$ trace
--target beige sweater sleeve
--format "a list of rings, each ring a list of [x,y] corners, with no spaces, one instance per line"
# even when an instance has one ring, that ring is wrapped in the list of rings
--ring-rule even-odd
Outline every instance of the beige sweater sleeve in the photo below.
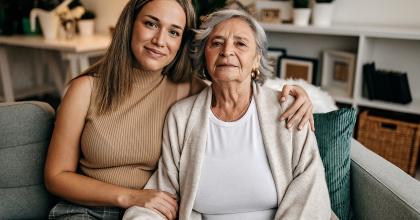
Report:
[[[146,185],[144,189],[156,189],[170,193],[174,195],[179,199],[180,195],[179,188],[180,190],[179,181],[179,163],[181,154],[180,145],[180,138],[177,131],[176,120],[173,114],[173,111],[169,111],[169,112],[165,121],[165,124],[163,132],[162,149],[162,153],[161,157],[159,161],[158,168],[152,176]]]
[[[323,220],[331,218],[330,200],[328,195],[328,191],[325,178],[324,169],[319,153],[314,133],[310,129],[308,125],[300,131],[294,130],[296,131],[291,132],[291,140],[294,151],[292,160],[294,166],[293,175],[293,179],[289,185],[285,194],[281,201],[276,215],[276,219],[321,219]]]

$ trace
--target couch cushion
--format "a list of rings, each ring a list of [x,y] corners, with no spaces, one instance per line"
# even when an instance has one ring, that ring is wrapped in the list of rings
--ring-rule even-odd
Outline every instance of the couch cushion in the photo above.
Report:
[[[326,113],[314,114],[315,126],[315,133],[321,157],[325,168],[326,180],[330,196],[332,209],[341,220],[351,219],[350,194],[350,150],[351,140],[356,119],[356,110],[353,108],[343,108],[338,110]]]
[[[15,103],[6,103],[0,104],[0,125],[1,123],[0,136],[0,212],[2,214],[2,219],[45,219],[48,214],[48,210],[51,206],[52,198],[43,185],[43,171],[46,155],[54,120],[54,111],[48,104],[39,102],[17,102]],[[3,213],[8,213],[4,216],[3,217]]]
[[[404,219],[420,219],[420,183],[399,168],[368,149],[355,140],[352,140],[352,147],[351,152],[352,156],[351,171],[351,184],[352,204],[354,219],[379,219],[383,220]]]
[[[43,141],[49,139],[53,123],[54,111],[48,104],[39,102],[18,102],[16,103],[8,103],[0,104],[0,119],[2,128],[8,128],[0,130],[0,149],[12,147]]]
[[[32,186],[9,188],[0,188],[0,215],[2,220],[10,220],[33,219],[48,219],[48,215],[49,211],[54,203],[54,201],[50,195],[47,192],[43,184],[38,184]]]

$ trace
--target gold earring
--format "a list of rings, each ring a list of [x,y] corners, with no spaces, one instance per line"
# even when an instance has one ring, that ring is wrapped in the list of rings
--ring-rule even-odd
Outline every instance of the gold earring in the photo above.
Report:
[[[252,69],[251,75],[252,79],[257,80],[260,76],[261,73],[260,72],[258,68],[253,68],[255,69]]]

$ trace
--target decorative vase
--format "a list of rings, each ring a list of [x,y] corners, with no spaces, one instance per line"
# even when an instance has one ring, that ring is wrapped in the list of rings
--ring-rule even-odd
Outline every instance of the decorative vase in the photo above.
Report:
[[[334,4],[332,3],[316,3],[314,6],[313,12],[312,15],[312,21],[314,26],[322,27],[326,27],[331,26],[332,21],[332,17],[334,6]]]
[[[94,33],[94,19],[82,19],[84,20],[79,20],[78,22],[79,34],[82,36],[92,36]]]
[[[308,26],[310,17],[310,9],[308,8],[295,8],[293,11],[293,24],[297,26]]]
[[[60,19],[58,15],[53,11],[52,12],[46,11],[42,9],[36,8],[35,8],[31,10],[30,14],[30,18],[31,30],[34,31],[36,30],[36,18],[38,17],[40,22],[41,28],[43,35],[46,40],[53,40],[57,38],[59,26],[60,26]]]

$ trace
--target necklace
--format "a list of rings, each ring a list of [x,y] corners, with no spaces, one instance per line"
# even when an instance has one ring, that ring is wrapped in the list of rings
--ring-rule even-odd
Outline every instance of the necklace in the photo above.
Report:
[[[221,115],[220,117],[211,107],[211,110],[214,116],[218,119],[222,121],[229,122],[237,121],[238,120],[243,117],[248,109],[251,103],[252,99],[252,92],[251,90],[251,94],[249,98],[248,104],[246,105],[245,106],[241,111],[239,115],[240,116],[235,117],[232,119],[222,119]]]

